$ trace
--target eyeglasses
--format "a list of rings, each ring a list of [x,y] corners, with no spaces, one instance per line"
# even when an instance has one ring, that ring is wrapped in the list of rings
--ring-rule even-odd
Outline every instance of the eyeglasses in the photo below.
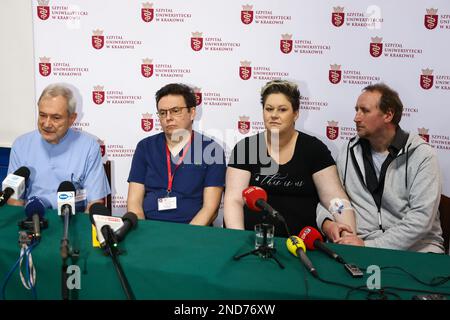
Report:
[[[157,114],[159,117],[160,118],[166,118],[168,113],[169,113],[174,116],[180,116],[182,112],[182,109],[187,108],[189,109],[189,107],[175,107],[165,110],[159,110],[157,113]]]

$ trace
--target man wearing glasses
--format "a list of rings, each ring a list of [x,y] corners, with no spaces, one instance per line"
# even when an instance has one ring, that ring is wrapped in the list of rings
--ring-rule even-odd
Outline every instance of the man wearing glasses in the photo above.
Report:
[[[140,219],[148,219],[200,225],[210,225],[217,216],[224,185],[225,173],[225,159],[223,149],[214,140],[197,132],[192,129],[192,124],[196,114],[196,99],[193,90],[184,84],[168,84],[156,92],[157,113],[160,119],[163,132],[143,139],[138,143],[133,159],[128,180],[129,184],[127,210],[136,213]]]

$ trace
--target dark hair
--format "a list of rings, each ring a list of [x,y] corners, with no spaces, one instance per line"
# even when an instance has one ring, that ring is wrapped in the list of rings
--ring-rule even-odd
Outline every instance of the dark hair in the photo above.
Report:
[[[397,92],[392,89],[384,83],[379,83],[364,87],[363,91],[375,92],[379,92],[381,95],[378,107],[383,113],[387,113],[390,109],[393,113],[393,118],[391,122],[396,125],[398,125],[401,119],[403,110],[403,105]]]
[[[162,98],[168,95],[179,95],[183,96],[187,107],[189,108],[196,107],[196,98],[194,92],[192,88],[184,84],[178,83],[172,83],[166,85],[158,90],[155,95],[156,100],[156,104],[158,104],[161,98]]]
[[[297,85],[295,83],[285,80],[274,80],[267,83],[261,90],[261,101],[263,108],[265,103],[268,96],[275,93],[283,93],[292,105],[294,112],[298,111],[300,106],[300,92]]]

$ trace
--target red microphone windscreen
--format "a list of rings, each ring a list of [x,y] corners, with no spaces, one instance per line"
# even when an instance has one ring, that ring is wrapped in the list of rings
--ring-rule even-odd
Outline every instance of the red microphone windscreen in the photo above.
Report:
[[[323,238],[319,231],[313,227],[307,226],[302,229],[299,234],[299,238],[301,238],[304,242],[308,250],[314,250],[315,248],[314,243],[317,239],[318,240],[323,243]]]
[[[245,203],[250,210],[255,211],[261,211],[261,209],[260,208],[256,206],[256,201],[260,199],[267,201],[267,194],[264,189],[255,186],[251,186],[243,190],[242,195]]]

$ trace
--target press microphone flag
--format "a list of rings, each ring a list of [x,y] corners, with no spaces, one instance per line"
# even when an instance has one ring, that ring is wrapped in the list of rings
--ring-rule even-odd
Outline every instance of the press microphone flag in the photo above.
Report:
[[[318,249],[326,254],[332,258],[345,265],[344,259],[337,254],[337,253],[333,251],[323,242],[323,238],[319,231],[313,227],[307,226],[300,231],[299,236],[304,242],[308,250],[313,250]]]
[[[314,277],[318,277],[318,275],[317,271],[310,260],[307,256],[305,252],[306,252],[305,244],[304,244],[303,240],[296,236],[291,236],[286,240],[286,245],[290,253],[299,258],[302,263],[305,267]]]
[[[63,216],[67,213],[74,215],[75,213],[75,189],[74,184],[68,181],[63,181],[59,186],[57,193],[57,200],[58,214],[59,216],[63,215]]]
[[[22,166],[13,173],[7,175],[7,177],[3,180],[2,185],[2,189],[3,191],[0,196],[0,206],[4,205],[10,198],[17,200],[19,200],[25,191],[26,186],[26,182],[28,181],[30,175],[30,171],[26,166]]]
[[[119,217],[112,217],[108,209],[103,205],[99,203],[94,203],[89,210],[89,215],[91,222],[95,226],[96,234],[93,234],[93,245],[96,246],[94,239],[96,237],[101,247],[105,244],[105,240],[104,236],[102,232],[102,228],[107,225],[114,231],[116,231],[124,225],[123,220]]]

